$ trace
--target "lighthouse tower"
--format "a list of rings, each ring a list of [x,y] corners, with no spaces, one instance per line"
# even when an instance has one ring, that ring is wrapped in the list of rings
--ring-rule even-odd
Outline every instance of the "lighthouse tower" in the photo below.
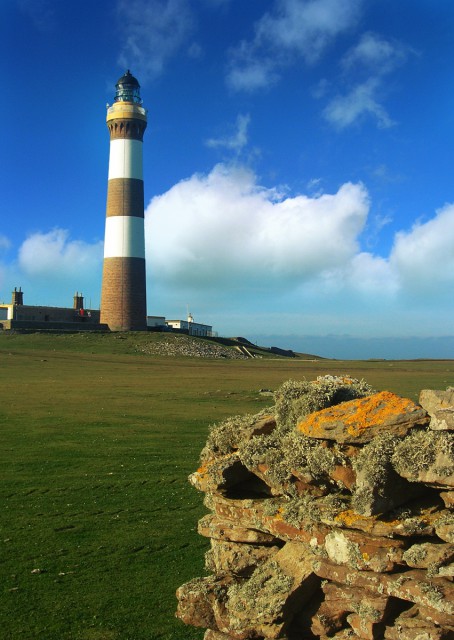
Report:
[[[110,148],[106,216],[100,322],[108,325],[112,331],[146,330],[146,287],[145,264],[144,213],[144,197],[142,159],[143,135],[147,125],[146,111],[141,105],[140,86],[136,78],[128,70],[117,82],[114,104],[107,109],[107,124],[110,134]]]

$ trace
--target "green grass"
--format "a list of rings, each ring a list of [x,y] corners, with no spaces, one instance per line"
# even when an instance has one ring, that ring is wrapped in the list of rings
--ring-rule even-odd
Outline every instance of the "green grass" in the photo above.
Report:
[[[160,335],[130,334],[125,336],[82,334],[78,335],[0,334],[0,461],[2,508],[0,521],[1,637],[7,640],[66,640],[188,640],[202,638],[204,631],[188,628],[174,618],[176,588],[188,579],[203,574],[203,555],[208,542],[196,534],[197,521],[205,511],[201,495],[188,485],[187,476],[197,467],[199,453],[205,442],[209,425],[235,413],[254,413],[270,402],[257,392],[264,387],[274,389],[286,380],[340,372],[367,379],[372,385],[416,399],[421,387],[443,388],[454,383],[454,361],[376,362],[352,362],[287,360],[219,361],[137,355],[134,346],[145,340],[160,340]]]

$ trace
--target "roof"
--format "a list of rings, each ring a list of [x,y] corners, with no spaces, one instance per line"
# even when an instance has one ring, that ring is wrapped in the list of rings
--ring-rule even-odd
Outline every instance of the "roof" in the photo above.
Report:
[[[140,88],[140,85],[137,79],[130,73],[129,68],[124,75],[117,81],[116,86],[121,85],[127,85],[134,86]]]

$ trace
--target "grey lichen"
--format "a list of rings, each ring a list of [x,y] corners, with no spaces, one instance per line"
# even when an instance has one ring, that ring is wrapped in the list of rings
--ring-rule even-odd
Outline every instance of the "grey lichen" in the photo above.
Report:
[[[303,381],[290,380],[284,383],[275,393],[275,404],[278,427],[285,429],[292,429],[301,418],[313,412],[347,401],[373,394],[374,390],[367,382],[346,376],[335,376],[327,375],[317,377],[316,381],[301,380]]]
[[[391,460],[396,448],[400,442],[400,438],[389,434],[384,434],[377,437],[363,448],[351,464],[356,472],[356,484],[353,494],[352,505],[356,512],[365,515],[371,515],[389,510],[407,499],[405,495],[399,502],[399,495],[395,490],[400,490],[402,485],[405,481],[398,476],[392,466]]]
[[[273,409],[267,408],[256,414],[250,414],[233,416],[228,418],[222,422],[211,426],[209,432],[206,444],[201,453],[201,461],[204,462],[207,460],[230,453],[236,450],[239,444],[243,440],[242,434],[249,429],[263,417],[273,412]]]
[[[324,486],[330,486],[336,490],[338,484],[330,478],[330,474],[336,466],[347,464],[348,460],[337,443],[333,443],[329,446],[322,442],[309,437],[297,431],[287,431],[279,429],[268,435],[256,436],[241,444],[238,450],[238,454],[241,461],[251,472],[256,472],[260,465],[264,468],[263,476],[270,485],[279,489],[282,494],[297,497],[292,481],[297,477],[310,484],[317,485],[320,489]]]
[[[298,498],[287,503],[284,508],[282,514],[283,519],[291,525],[298,528],[303,524],[308,525],[311,523],[317,524],[321,522],[328,523],[333,523],[336,516],[348,506],[348,501],[346,497],[338,494],[331,494],[318,498],[308,495]]]
[[[427,554],[427,546],[424,544],[413,544],[409,549],[404,552],[403,556],[403,560],[411,566],[417,566],[426,558]]]
[[[434,477],[447,478],[454,475],[454,433],[444,431],[440,432],[428,430],[417,430],[408,435],[398,446],[392,458],[392,463],[397,472],[413,481],[418,481],[421,474],[425,474],[429,470]]]
[[[391,458],[400,439],[392,435],[385,434],[375,438],[371,443],[367,444],[353,461],[353,467],[356,472],[367,475],[371,483],[380,483],[383,477],[384,471],[390,467],[391,462]]]
[[[275,432],[268,435],[258,436],[253,437],[249,442],[242,443],[238,452],[240,459],[245,466],[252,471],[256,470],[261,465],[266,465],[267,468],[266,475],[270,483],[280,485],[289,481],[291,474],[287,464],[282,453],[280,435]]]
[[[292,431],[282,436],[281,447],[283,455],[289,468],[308,476],[318,483],[329,481],[329,475],[337,465],[341,465],[345,463],[346,459],[336,444],[328,447],[322,442],[316,440],[296,431]]]
[[[422,582],[421,585],[421,590],[424,594],[430,603],[435,605],[443,601],[445,597],[443,591],[437,586],[432,583],[428,582]]]
[[[380,622],[383,617],[383,612],[377,609],[371,605],[359,602],[352,601],[352,608],[361,618],[365,620],[369,620],[375,623]]]
[[[228,600],[227,607],[233,614],[245,611],[247,607],[252,601],[258,617],[263,621],[270,621],[279,616],[291,590],[294,582],[293,578],[285,574],[277,562],[272,560],[260,566],[255,570],[249,580],[242,584],[233,584],[228,591]]]

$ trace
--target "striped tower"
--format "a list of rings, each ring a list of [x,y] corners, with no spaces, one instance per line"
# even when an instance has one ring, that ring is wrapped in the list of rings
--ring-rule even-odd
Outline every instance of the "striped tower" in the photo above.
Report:
[[[144,210],[144,197],[142,159],[143,135],[147,125],[146,111],[141,105],[140,86],[137,80],[128,70],[117,82],[114,104],[107,111],[107,124],[110,134],[110,147],[103,272],[100,322],[108,325],[112,331],[146,330],[146,288],[145,265]]]

